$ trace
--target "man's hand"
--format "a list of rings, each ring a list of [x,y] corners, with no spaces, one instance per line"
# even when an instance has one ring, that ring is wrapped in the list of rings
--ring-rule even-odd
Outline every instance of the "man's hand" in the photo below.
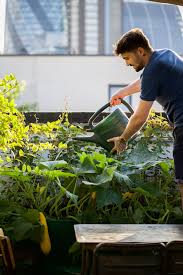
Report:
[[[110,105],[113,106],[121,104],[121,99],[122,99],[127,96],[129,96],[135,93],[140,92],[141,88],[141,81],[142,80],[138,79],[136,80],[130,84],[120,89],[111,97],[110,101]]]
[[[114,142],[114,146],[112,150],[111,149],[111,153],[115,152],[116,150],[117,154],[119,154],[124,151],[127,147],[126,141],[120,136],[117,137],[114,137],[110,139],[106,140],[109,142]]]
[[[125,90],[124,92],[124,88],[122,89],[121,89],[111,97],[110,101],[110,105],[113,106],[115,106],[121,104],[121,99],[123,99],[126,95]]]

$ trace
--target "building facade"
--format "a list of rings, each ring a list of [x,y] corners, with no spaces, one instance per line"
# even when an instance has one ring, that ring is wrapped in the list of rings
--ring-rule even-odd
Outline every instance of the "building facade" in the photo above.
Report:
[[[0,15],[4,15],[1,11],[6,10],[4,17],[0,16],[2,22],[0,35],[4,34],[1,40],[0,73],[0,79],[5,74],[14,73],[18,79],[27,81],[26,91],[17,103],[37,103],[39,111],[59,111],[64,110],[66,100],[70,106],[70,111],[94,111],[103,104],[107,102],[115,91],[129,83],[139,76],[136,72],[122,64],[121,60],[113,56],[113,44],[125,32],[132,28],[137,27],[141,28],[149,38],[153,48],[171,48],[181,55],[183,54],[183,21],[180,7],[174,5],[160,4],[144,0],[35,0],[0,0],[0,6],[4,8],[0,10]],[[125,99],[135,107],[139,99],[138,95]],[[161,110],[156,104],[157,110]]]
[[[23,55],[42,54],[49,55],[53,54],[68,55],[112,55],[112,46],[120,36],[131,28],[138,27],[142,29],[149,38],[154,48],[170,48],[179,54],[183,54],[183,22],[181,13],[179,7],[175,5],[161,4],[144,0],[53,0],[6,0],[6,20],[4,54],[18,54]]]

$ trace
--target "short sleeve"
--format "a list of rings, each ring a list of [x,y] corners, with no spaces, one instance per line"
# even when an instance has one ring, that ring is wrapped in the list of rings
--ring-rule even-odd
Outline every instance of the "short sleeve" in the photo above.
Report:
[[[140,97],[142,100],[149,101],[154,101],[158,97],[159,91],[159,82],[157,78],[155,77],[154,77],[143,75],[141,78],[141,92]]]

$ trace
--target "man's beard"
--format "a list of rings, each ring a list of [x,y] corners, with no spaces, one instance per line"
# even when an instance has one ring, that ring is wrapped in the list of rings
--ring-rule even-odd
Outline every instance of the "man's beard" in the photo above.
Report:
[[[140,65],[139,66],[135,68],[136,73],[137,72],[141,71],[144,67],[142,64]]]

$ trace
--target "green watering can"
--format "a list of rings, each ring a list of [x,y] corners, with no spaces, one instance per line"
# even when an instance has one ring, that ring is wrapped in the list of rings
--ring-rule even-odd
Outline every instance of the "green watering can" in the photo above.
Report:
[[[109,102],[102,107],[95,113],[92,115],[88,122],[88,127],[87,131],[92,132],[94,133],[92,135],[82,136],[77,136],[73,139],[81,141],[93,142],[101,146],[107,150],[110,151],[112,150],[114,144],[112,143],[107,142],[107,140],[113,137],[119,136],[122,134],[126,127],[129,119],[128,118],[124,112],[119,108],[116,109],[110,114],[94,126],[93,122],[98,116],[102,111],[111,106]],[[134,112],[132,108],[127,102],[122,99],[121,98],[121,103],[125,105],[127,107],[131,114],[135,113]]]

